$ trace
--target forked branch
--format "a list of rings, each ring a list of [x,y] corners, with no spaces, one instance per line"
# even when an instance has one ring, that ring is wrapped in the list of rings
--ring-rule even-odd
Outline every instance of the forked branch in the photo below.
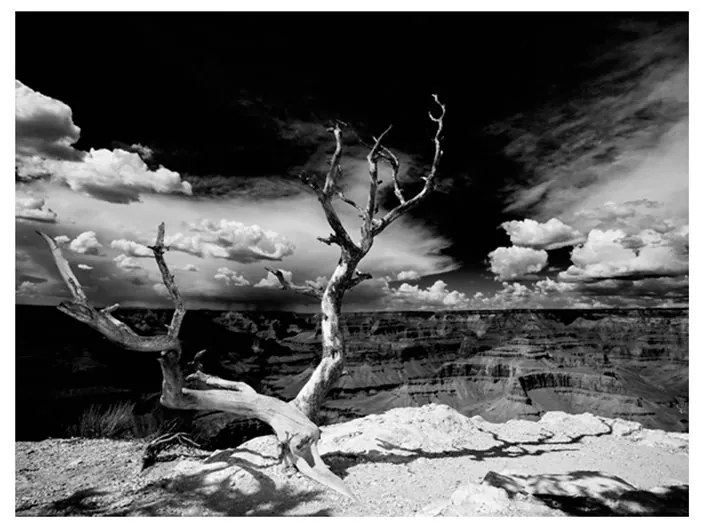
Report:
[[[123,322],[118,320],[111,314],[118,306],[111,306],[99,311],[89,304],[82,287],[73,273],[69,264],[63,256],[60,248],[53,238],[42,232],[38,232],[48,245],[58,269],[74,300],[61,302],[57,309],[77,320],[86,324],[97,330],[112,342],[126,349],[143,352],[160,352],[164,350],[178,348],[179,344],[178,335],[185,310],[177,289],[170,290],[176,306],[169,329],[166,335],[151,336],[139,336]],[[168,274],[168,269],[162,259],[162,263]],[[174,278],[169,273],[172,283]]]
[[[350,254],[358,254],[360,249],[352,240],[349,234],[343,225],[333,205],[333,197],[337,196],[347,203],[353,206],[361,212],[361,208],[354,202],[346,197],[339,187],[338,183],[342,176],[341,160],[342,152],[342,131],[339,121],[332,127],[328,129],[333,135],[335,139],[335,149],[329,162],[330,166],[327,172],[325,181],[322,187],[312,178],[305,173],[300,174],[300,179],[310,187],[316,194],[325,214],[328,223],[333,231],[334,235],[325,239],[318,239],[329,245],[333,243],[340,246],[342,250]]]
[[[434,102],[439,106],[440,110],[439,114],[436,118],[431,111],[428,116],[436,125],[436,131],[433,138],[434,150],[433,160],[428,175],[421,178],[425,182],[423,187],[416,195],[405,201],[398,184],[397,177],[397,172],[395,169],[394,175],[395,193],[399,199],[400,203],[380,219],[375,222],[372,231],[372,237],[379,234],[398,218],[419,204],[433,189],[439,163],[443,153],[441,146],[442,135],[446,110],[445,105],[441,103],[436,94],[433,94]],[[386,149],[383,150],[386,155],[385,159],[391,164],[393,168],[398,166],[398,160]]]

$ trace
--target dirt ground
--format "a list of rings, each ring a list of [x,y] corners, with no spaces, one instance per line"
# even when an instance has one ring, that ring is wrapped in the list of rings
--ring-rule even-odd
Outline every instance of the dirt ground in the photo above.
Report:
[[[162,454],[156,464],[142,472],[143,441],[61,439],[16,443],[16,515],[118,515],[220,516],[275,515],[333,516],[490,515],[540,515],[641,513],[686,514],[688,507],[688,435],[645,430],[635,423],[583,415],[549,413],[539,422],[512,421],[494,425],[479,418],[467,418],[444,405],[431,405],[397,410],[323,428],[320,450],[324,460],[358,498],[356,502],[305,478],[278,463],[273,436],[254,439],[235,449],[210,453],[191,448],[178,447]],[[517,495],[481,482],[496,474],[524,487]],[[630,497],[627,510],[615,505],[624,492]]]

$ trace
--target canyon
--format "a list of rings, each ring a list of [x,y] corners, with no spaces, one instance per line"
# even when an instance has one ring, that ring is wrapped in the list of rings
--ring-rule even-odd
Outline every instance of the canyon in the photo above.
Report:
[[[607,310],[539,310],[448,312],[392,312],[350,313],[343,317],[349,351],[344,374],[332,391],[319,417],[322,424],[333,424],[402,407],[416,407],[431,403],[446,404],[466,416],[479,416],[493,423],[514,419],[536,421],[547,412],[587,413],[637,422],[648,428],[677,432],[688,432],[688,309],[611,309]],[[17,440],[32,440],[70,435],[69,428],[90,405],[134,401],[135,414],[142,419],[167,420],[170,414],[159,406],[160,372],[155,356],[120,350],[96,333],[49,307],[16,307]],[[285,399],[292,399],[313,370],[321,351],[318,314],[276,312],[188,311],[181,332],[185,363],[204,348],[204,371],[226,378],[245,381],[259,391]],[[215,446],[233,445],[234,437],[254,437],[261,427],[220,413],[196,413],[189,421],[196,434]],[[115,315],[143,334],[164,332],[170,314],[167,310],[122,309]]]

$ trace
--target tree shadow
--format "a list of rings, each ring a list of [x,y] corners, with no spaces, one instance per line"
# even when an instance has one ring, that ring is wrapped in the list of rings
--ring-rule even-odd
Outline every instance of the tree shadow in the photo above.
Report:
[[[57,500],[40,507],[27,515],[38,516],[80,516],[99,515],[104,512],[104,506],[93,501],[95,497],[106,495],[108,492],[93,488],[86,488],[75,492],[68,497],[64,499]],[[32,508],[21,508],[16,511],[28,510]]]
[[[570,515],[581,516],[689,516],[689,485],[674,485],[648,491],[636,489],[622,478],[596,471],[575,471],[571,473],[530,476],[528,490],[533,490],[531,495],[549,507],[560,510]]]
[[[273,516],[296,515],[295,510],[305,503],[318,500],[324,492],[319,490],[299,491],[289,484],[279,485],[262,470],[278,465],[277,459],[245,449],[233,449],[220,452],[208,458],[204,469],[196,473],[161,479],[142,488],[135,494],[148,497],[139,499],[113,515],[143,515],[147,516],[182,515],[203,515],[204,510],[217,514],[228,516]],[[234,481],[237,475],[243,476],[243,472],[249,475],[249,485],[244,489],[240,489]],[[328,508],[320,508],[314,511],[306,512],[304,516],[330,516],[332,511]],[[264,463],[256,463],[236,455],[256,455]],[[232,470],[231,474],[221,479],[212,477],[215,473],[224,470]]]
[[[349,468],[360,464],[375,463],[404,464],[419,459],[433,459],[471,457],[477,461],[481,461],[492,458],[514,458],[532,456],[538,456],[548,453],[579,450],[568,446],[578,444],[585,438],[594,438],[611,434],[613,429],[608,423],[603,424],[608,428],[602,432],[580,434],[565,440],[551,441],[555,436],[554,432],[548,432],[536,440],[520,441],[512,441],[500,438],[496,432],[479,429],[484,433],[489,434],[497,444],[485,449],[478,449],[462,448],[440,451],[427,451],[420,448],[406,448],[378,438],[377,443],[381,449],[402,451],[405,453],[392,453],[373,450],[360,454],[346,453],[341,451],[329,452],[322,456],[327,465],[341,477],[347,476]],[[547,449],[540,446],[552,446]]]

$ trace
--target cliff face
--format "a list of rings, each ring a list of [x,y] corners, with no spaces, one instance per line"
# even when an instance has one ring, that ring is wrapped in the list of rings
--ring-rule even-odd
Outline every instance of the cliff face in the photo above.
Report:
[[[325,408],[331,421],[381,412],[396,407],[444,403],[469,416],[479,415],[493,422],[515,418],[535,420],[547,411],[558,410],[574,413],[593,412],[602,416],[635,420],[649,427],[684,432],[688,427],[688,312],[631,310],[620,312],[516,312],[427,314],[417,313],[350,314],[346,319],[349,351],[346,371]],[[315,318],[311,317],[276,339],[293,354],[269,358],[278,366],[263,377],[263,385],[283,398],[293,397],[313,364],[319,349]]]
[[[535,421],[547,411],[584,412],[636,421],[647,427],[675,431],[688,431],[688,310],[611,310],[607,311],[550,311],[354,313],[344,316],[349,351],[346,370],[322,411],[324,422],[334,423],[396,408],[443,402],[468,416],[479,415],[492,422],[518,418]],[[59,409],[71,404],[78,414],[81,404],[130,398],[156,405],[153,395],[159,391],[160,376],[156,360],[117,349],[96,334],[51,308],[17,307],[18,410],[25,406],[46,408],[48,424]],[[246,381],[259,390],[286,399],[293,398],[314,368],[320,353],[318,316],[308,314],[198,311],[187,313],[182,331],[185,361],[205,347],[205,369],[215,375]],[[143,333],[159,332],[168,320],[168,311],[124,310],[117,315]],[[198,427],[217,433],[230,418],[211,414],[198,420]],[[37,317],[47,332],[36,333]],[[18,421],[18,435],[22,436],[23,424]]]

